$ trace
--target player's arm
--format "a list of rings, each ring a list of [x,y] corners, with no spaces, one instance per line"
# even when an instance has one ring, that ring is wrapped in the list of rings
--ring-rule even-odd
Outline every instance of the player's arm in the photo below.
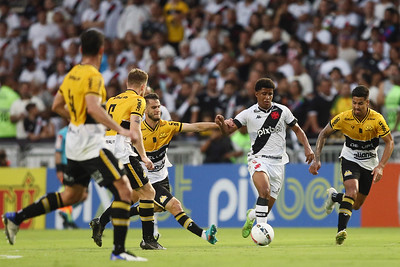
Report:
[[[136,149],[136,150],[141,158],[147,169],[150,170],[154,169],[154,165],[151,161],[147,156],[145,152],[145,151],[141,129],[141,123],[142,119],[139,115],[133,114],[131,114],[130,119],[130,131],[132,134],[133,138],[131,138],[132,143]]]
[[[92,94],[87,94],[85,97],[86,104],[87,108],[87,113],[96,120],[96,122],[103,124],[105,126],[110,129],[114,130],[119,134],[132,138],[132,137],[131,133],[127,130],[118,125],[101,106],[101,99],[98,95]]]
[[[57,92],[54,99],[52,107],[52,111],[57,113],[58,114],[62,117],[67,119],[68,120],[70,119],[70,115],[67,108],[66,109],[66,104],[63,96],[62,96],[60,92]]]
[[[379,163],[374,169],[372,172],[373,178],[374,183],[375,183],[379,182],[383,175],[383,170],[391,155],[393,151],[394,147],[394,142],[391,133],[389,133],[389,134],[382,138],[385,143],[385,147],[383,153],[383,154]]]
[[[296,133],[297,138],[304,148],[304,152],[306,157],[306,160],[307,164],[310,164],[314,158],[314,154],[313,150],[312,150],[306,135],[297,122],[295,125],[290,128],[294,131],[295,135]]]
[[[223,135],[229,135],[236,131],[238,128],[238,126],[234,123],[232,119],[227,120],[226,121],[222,115],[217,115],[215,119],[215,123],[217,124],[221,131]]]
[[[182,123],[182,127],[181,132],[200,132],[214,129],[218,129],[219,127],[216,123],[210,122],[200,122],[196,123]]]
[[[321,166],[320,155],[322,151],[322,149],[325,143],[327,138],[335,131],[331,126],[329,122],[319,134],[318,137],[316,144],[315,153],[315,157],[311,164],[309,168],[309,172],[315,175],[317,175],[319,170]]]

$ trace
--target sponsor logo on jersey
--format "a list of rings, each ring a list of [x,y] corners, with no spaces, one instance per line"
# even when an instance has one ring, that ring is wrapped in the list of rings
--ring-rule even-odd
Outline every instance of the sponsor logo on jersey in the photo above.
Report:
[[[381,120],[379,123],[379,125],[382,129],[383,132],[386,132],[387,131],[386,127],[382,122]]]
[[[352,175],[352,172],[350,170],[346,170],[344,174],[345,177]]]
[[[258,137],[262,137],[260,136],[267,134],[277,133],[282,131],[282,127],[280,126],[273,127],[269,126],[270,127],[264,128],[264,127],[257,131],[257,132]],[[279,114],[278,115],[279,117]]]
[[[362,160],[374,158],[376,157],[376,154],[371,152],[358,152],[354,154],[354,158],[357,159]]]
[[[332,123],[332,127],[337,124],[340,120],[340,117],[337,117]]]
[[[257,169],[261,167],[261,164],[259,162],[255,167],[255,169]]]
[[[257,114],[256,119],[260,119],[261,117],[262,116],[258,115]]]

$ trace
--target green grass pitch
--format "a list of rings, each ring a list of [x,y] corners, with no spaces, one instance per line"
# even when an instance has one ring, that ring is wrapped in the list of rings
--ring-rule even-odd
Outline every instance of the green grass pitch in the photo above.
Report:
[[[257,247],[250,238],[245,239],[241,237],[241,230],[237,228],[220,228],[217,235],[219,242],[214,246],[183,229],[159,229],[162,235],[159,242],[168,249],[164,251],[144,251],[139,248],[141,231],[137,229],[129,229],[126,245],[128,249],[140,256],[148,258],[148,262],[111,262],[109,258],[112,247],[112,230],[106,229],[102,248],[98,248],[91,239],[91,229],[71,230],[21,230],[18,234],[15,246],[10,246],[3,235],[0,244],[0,266],[69,266],[73,267],[80,266],[125,266],[129,265],[166,267],[193,266],[221,267],[226,266],[242,266],[246,267],[259,266],[359,266],[400,266],[400,228],[348,228],[348,238],[342,246],[336,246],[334,240],[336,230],[332,228],[283,228],[275,227],[275,240],[267,247]]]

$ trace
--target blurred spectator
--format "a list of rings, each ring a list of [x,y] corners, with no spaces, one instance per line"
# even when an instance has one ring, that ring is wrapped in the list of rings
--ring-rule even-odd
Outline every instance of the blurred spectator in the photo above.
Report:
[[[232,144],[230,138],[227,136],[223,136],[219,129],[214,129],[211,134],[211,135],[204,143],[200,148],[201,152],[205,155],[204,163],[227,163],[231,162],[230,159],[234,152]]]
[[[193,56],[192,55],[190,51],[190,46],[189,42],[185,41],[182,41],[179,45],[179,56],[177,56],[174,60],[174,65],[178,67],[181,71],[183,76],[191,76],[192,72],[193,74],[197,68],[198,64],[198,60]]]
[[[73,18],[72,20],[75,25],[81,25],[81,20],[83,12],[89,8],[89,0],[63,0],[62,3],[63,6],[72,17]]]
[[[40,68],[38,68],[35,62],[34,58],[27,58],[25,63],[25,67],[23,68],[22,72],[19,77],[19,82],[21,83],[25,82],[29,83],[33,81],[35,81],[43,85],[46,81],[46,75],[44,71]]]
[[[7,36],[11,37],[17,37],[20,35],[20,31],[21,23],[19,18],[18,15],[10,10],[10,4],[8,0],[1,0],[0,3],[0,13],[1,13],[0,17],[0,21],[6,22],[8,26]]]
[[[374,15],[380,20],[382,20],[384,19],[385,11],[389,8],[395,7],[391,0],[379,0],[381,1],[377,1],[377,2],[375,5]]]
[[[330,119],[343,112],[351,109],[352,107],[352,101],[350,83],[346,82],[344,82],[339,89],[338,94],[333,103],[330,112]]]
[[[305,38],[303,39],[306,43],[311,44],[312,40],[317,39],[320,43],[324,45],[324,46],[330,44],[332,39],[331,33],[326,29],[322,27],[322,18],[318,16],[314,16],[312,26],[305,32],[304,36],[299,38]]]
[[[258,1],[248,0],[241,0],[237,2],[236,7],[236,14],[238,19],[237,22],[240,25],[244,28],[247,28],[249,25],[250,18],[252,14],[258,11],[259,5]]]
[[[350,67],[353,67],[353,65],[358,56],[357,51],[355,48],[356,44],[356,42],[355,38],[351,35],[345,32],[341,32],[343,33],[340,33],[338,38],[339,42],[338,49],[338,58],[344,60],[348,63]]]
[[[399,65],[394,64],[390,64],[384,72],[385,79],[379,83],[379,90],[377,98],[377,104],[378,108],[382,108],[384,106],[385,102],[385,98],[394,85],[394,80],[395,82],[396,77],[400,75],[400,70]],[[383,109],[383,113],[385,116],[385,112]]]
[[[37,50],[40,44],[43,43],[47,44],[47,50],[49,58],[53,58],[55,53],[55,47],[60,45],[62,35],[60,29],[54,24],[48,24],[46,20],[46,12],[43,10],[39,10],[37,17],[37,22],[32,25],[29,29],[28,34],[28,39],[33,48],[33,49]]]
[[[250,151],[251,147],[251,143],[249,135],[247,131],[247,127],[246,126],[239,128],[237,132],[236,130],[230,137],[231,143],[234,151],[231,152],[231,156],[230,159],[232,163],[241,164],[246,164],[248,163],[247,158],[247,153]]]
[[[208,81],[204,91],[199,93],[197,97],[198,101],[196,105],[198,109],[195,113],[196,119],[197,117],[196,122],[201,121],[206,121],[206,117],[216,118],[215,117],[218,111],[218,107],[219,103],[218,99],[219,97],[219,93],[217,89],[217,78],[214,76],[209,76]]]
[[[16,39],[8,36],[7,32],[8,30],[8,26],[6,22],[0,20],[0,57],[7,59],[10,65],[12,65],[14,60],[14,56],[18,53],[18,44]]]
[[[244,30],[244,27],[238,23],[237,18],[236,10],[232,8],[229,8],[226,13],[226,22],[225,27],[226,29],[229,33],[229,37],[231,41],[235,44],[239,43],[240,35]]]
[[[361,22],[360,29],[360,33],[361,33],[360,37],[365,40],[370,38],[371,36],[371,32],[374,27],[378,27],[380,23],[380,19],[376,17],[375,12],[374,14],[375,5],[374,1],[367,1],[363,9],[363,16]]]
[[[64,60],[66,63],[68,69],[70,69],[77,64],[78,64],[81,62],[82,56],[79,50],[79,43],[73,42],[71,42],[66,52],[65,53]]]
[[[163,12],[162,8],[159,3],[155,2],[151,2],[153,3],[150,3],[150,11],[149,16],[142,24],[140,35],[137,36],[137,40],[136,41],[140,44],[144,46],[148,46],[152,44],[152,37],[155,32],[160,32],[164,34],[167,34],[167,28],[165,24],[165,17],[163,16]]]
[[[300,39],[304,36],[307,30],[310,26],[311,24],[309,20],[312,11],[311,6],[311,4],[306,0],[297,0],[295,1],[294,1],[288,5],[288,12],[296,19],[297,23],[296,37]]]
[[[46,43],[42,43],[40,44],[39,44],[36,54],[35,60],[37,68],[39,68],[43,70],[45,72],[46,76],[50,75],[52,60],[48,57],[47,50],[47,45]]]
[[[107,10],[104,10],[100,9],[100,1],[102,0],[90,0],[90,7],[87,9],[83,11],[81,19],[81,25],[82,29],[87,30],[93,28],[95,28],[103,32],[104,32],[104,28]]]
[[[55,95],[59,88],[59,87],[64,79],[65,76],[67,72],[66,64],[65,61],[61,60],[57,60],[56,65],[56,71],[50,75],[47,81],[47,88],[48,92],[52,95]]]
[[[305,125],[307,116],[309,101],[309,99],[303,96],[303,91],[304,89],[300,81],[296,80],[290,82],[289,88],[289,92],[288,107],[291,111],[298,121],[298,123],[301,128]]]
[[[393,85],[385,97],[384,108],[385,106],[385,117],[388,123],[389,128],[393,132],[400,131],[400,75],[397,75],[393,77]]]
[[[323,78],[320,82],[317,88],[317,93],[315,97],[311,100],[307,117],[307,121],[305,126],[304,126],[307,131],[307,136],[310,138],[316,138],[325,125],[329,122],[330,118],[330,110],[335,99],[336,95],[332,93],[331,86],[331,81],[327,79]]]
[[[400,18],[399,11],[394,8],[389,8],[385,10],[384,17],[379,26],[379,29],[382,37],[382,41],[384,41],[394,46],[395,47],[400,47]]]
[[[171,113],[172,119],[177,121],[184,122],[188,123],[195,122],[193,116],[194,107],[197,100],[196,95],[201,86],[200,84],[196,82],[192,84],[189,80],[184,80],[178,93],[175,99],[175,107],[176,111]]]
[[[16,128],[15,124],[11,120],[11,116],[10,109],[14,101],[20,98],[18,94],[9,86],[11,86],[10,81],[11,77],[7,76],[0,76],[0,83],[1,84],[0,91],[0,130],[1,128],[0,134],[0,138],[16,138]]]
[[[167,29],[167,40],[169,44],[173,46],[178,54],[178,50],[179,42],[183,40],[184,36],[184,25],[186,22],[186,17],[189,12],[189,7],[184,0],[170,0],[165,4],[164,9],[165,21]]]
[[[27,133],[25,130],[23,121],[27,117],[26,106],[30,103],[34,103],[40,112],[45,110],[45,106],[43,102],[40,98],[36,97],[32,97],[31,87],[30,83],[26,82],[21,82],[19,86],[18,90],[20,97],[20,99],[15,100],[11,106],[10,111],[10,119],[12,123],[16,123],[16,139],[23,139],[27,138]]]
[[[120,0],[106,0],[101,2],[100,7],[100,12],[105,15],[104,33],[107,38],[112,38],[110,39],[117,37],[117,26],[120,15],[123,11],[123,7]]]
[[[332,69],[336,67],[340,69],[341,73],[345,76],[346,79],[351,80],[351,69],[349,65],[345,60],[338,58],[338,53],[337,49],[338,49],[335,45],[331,44],[329,44],[327,50],[327,57],[329,58],[320,65],[319,74],[323,77],[328,77],[330,72],[332,71]]]
[[[76,25],[72,24],[67,24],[65,29],[66,33],[65,39],[62,41],[61,46],[64,50],[65,51],[67,51],[68,50],[71,43],[73,42],[79,44],[80,44],[80,39],[78,33],[78,29]]]
[[[234,118],[236,114],[237,114],[245,108],[243,101],[238,94],[238,84],[233,80],[227,80],[224,85],[222,93],[219,98],[220,111],[218,113],[222,114],[225,118]]]
[[[10,162],[7,158],[7,155],[5,150],[4,149],[0,149],[0,167],[8,167],[10,166]]]
[[[301,83],[302,91],[302,96],[308,98],[314,93],[313,81],[312,81],[311,77],[307,72],[304,66],[303,67],[301,56],[295,56],[290,62],[294,72],[293,76],[289,76],[287,77],[289,82],[295,81],[296,80],[300,82]]]
[[[117,67],[116,62],[116,58],[114,54],[110,54],[107,56],[108,68],[102,73],[104,80],[105,86],[111,85],[109,84],[112,83],[117,83],[119,87],[122,87],[128,75],[126,70],[122,67]]]
[[[352,0],[339,0],[338,3],[337,11],[333,24],[333,31],[335,35],[344,30],[346,30],[350,33],[353,33],[359,27],[360,23],[360,19],[358,15],[354,12],[353,11],[353,4]]]
[[[38,141],[44,139],[51,138],[55,136],[54,127],[50,122],[39,115],[39,110],[34,103],[30,103],[26,105],[27,116],[24,118],[23,125],[24,123],[24,128],[27,134],[27,138],[31,141]]]
[[[142,27],[142,23],[150,16],[150,12],[147,6],[143,4],[144,0],[128,0],[126,5],[121,14],[117,24],[117,37],[123,40],[128,32],[132,32],[135,37],[139,35],[141,31]]]

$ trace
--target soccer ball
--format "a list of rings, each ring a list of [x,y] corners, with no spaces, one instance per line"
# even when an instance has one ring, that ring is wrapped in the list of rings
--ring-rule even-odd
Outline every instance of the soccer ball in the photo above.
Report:
[[[265,246],[269,244],[273,241],[274,237],[274,231],[270,224],[264,223],[258,223],[253,226],[253,227],[251,231],[251,237],[255,244],[259,245],[260,246]]]

